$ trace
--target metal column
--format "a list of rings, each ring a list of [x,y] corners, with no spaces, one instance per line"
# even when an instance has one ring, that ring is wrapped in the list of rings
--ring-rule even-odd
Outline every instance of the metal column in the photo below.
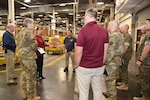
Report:
[[[15,9],[14,4],[14,0],[8,0],[8,23],[15,23],[15,10],[14,7]]]
[[[133,41],[134,51],[136,51],[136,43],[135,39],[136,41],[135,37],[136,33],[135,35],[135,27],[136,19],[136,15],[133,11],[132,16],[131,31],[132,41],[133,39],[132,43]]]
[[[76,25],[75,21],[76,17],[76,4],[77,3],[73,4],[73,27],[74,25],[73,29],[73,33],[75,36],[76,31],[75,33],[76,29]],[[76,2],[76,1],[77,0],[73,1]]]
[[[51,21],[51,26],[52,32],[52,36],[55,36],[56,24],[55,12],[55,8],[53,6],[53,19]]]

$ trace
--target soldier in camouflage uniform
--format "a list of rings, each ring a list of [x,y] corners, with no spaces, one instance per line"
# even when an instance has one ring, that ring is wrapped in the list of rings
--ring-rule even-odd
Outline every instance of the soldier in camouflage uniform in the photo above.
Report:
[[[142,35],[140,39],[139,45],[141,45],[141,44],[145,37],[146,33],[145,25],[143,25],[140,29],[142,33]],[[138,56],[138,55],[137,54],[137,56]]]
[[[25,95],[25,99],[30,100],[40,100],[40,97],[38,97],[34,96],[35,87],[36,79],[36,62],[37,54],[36,56],[37,47],[37,43],[35,39],[35,36],[32,30],[34,27],[34,23],[33,25],[34,21],[32,19],[28,18],[26,18],[25,20],[24,18],[23,25],[24,25],[24,29],[19,32],[17,37],[18,43],[18,58],[20,63],[22,67],[22,85],[23,91]]]
[[[141,87],[141,94],[144,95],[140,98],[134,98],[134,100],[150,100],[150,19],[147,19],[146,22],[145,28],[147,31],[143,38],[143,41],[142,39],[141,43],[138,48],[137,53],[138,54],[137,56],[137,60],[136,64],[139,66],[139,79]]]
[[[109,38],[109,45],[108,52],[106,60],[106,70],[108,74],[105,79],[106,81],[107,92],[103,92],[103,94],[107,99],[108,100],[116,100],[117,91],[116,90],[116,72],[119,66],[121,66],[122,63],[121,58],[122,55],[124,50],[124,40],[122,35],[119,31],[118,33],[118,25],[117,21],[111,21],[110,23],[109,21],[108,28],[109,33],[110,31]]]
[[[127,24],[123,25],[120,29],[122,34],[123,34],[125,43],[125,48],[122,59],[123,59],[123,65],[119,68],[120,70],[120,79],[121,77],[123,84],[122,82],[121,86],[117,86],[117,89],[120,90],[128,90],[128,65],[132,55],[132,38],[130,34],[128,32],[129,26]]]

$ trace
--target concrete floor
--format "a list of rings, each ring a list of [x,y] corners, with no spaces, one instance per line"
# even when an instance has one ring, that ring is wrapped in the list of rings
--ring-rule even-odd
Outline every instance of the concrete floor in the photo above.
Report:
[[[63,70],[65,65],[64,62],[64,57],[63,59],[62,55],[45,55],[44,66],[45,64],[44,71],[44,77],[45,75],[46,79],[37,82],[37,92],[36,94],[41,96],[41,100],[78,100],[78,91],[76,83],[76,77],[75,73],[72,73],[72,68],[70,67],[68,73],[64,73]],[[18,78],[17,83],[18,81],[18,85],[14,86],[10,86],[6,85],[6,78],[5,71],[0,71],[0,100],[22,100],[22,96],[21,81],[20,79],[21,75],[20,76],[21,72],[19,69],[17,72],[16,70],[16,75]],[[135,65],[135,60],[134,55],[129,66],[129,90],[125,92],[126,91],[118,91],[117,100],[132,100],[133,96],[136,96],[140,95],[139,92],[138,84],[137,83],[137,79],[135,75],[138,71],[137,67]],[[89,100],[92,100],[92,93],[90,92]],[[3,70],[5,66],[0,66],[2,68]]]

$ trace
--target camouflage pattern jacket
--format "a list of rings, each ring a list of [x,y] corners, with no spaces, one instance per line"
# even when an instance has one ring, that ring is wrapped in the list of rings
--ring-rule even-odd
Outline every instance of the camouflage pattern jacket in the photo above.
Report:
[[[123,33],[125,43],[125,47],[127,44],[129,47],[127,51],[125,51],[127,52],[123,54],[123,58],[128,59],[126,60],[130,60],[132,55],[133,48],[132,43],[132,38],[130,34],[129,33],[125,33],[124,35]]]
[[[122,53],[123,55],[124,47],[124,39],[121,33],[117,32],[112,32],[114,33],[109,34],[109,44],[107,56],[106,60],[106,64],[112,61],[113,61],[113,59],[117,58],[121,59]],[[114,63],[117,63],[118,62],[120,66],[121,62],[120,60]]]
[[[145,45],[150,45],[150,31],[148,31],[144,36],[146,37],[143,37],[142,41],[141,39],[141,43],[138,48],[137,53],[137,60],[139,60]],[[142,65],[146,66],[150,66],[150,52],[147,57],[143,60]]]
[[[18,33],[17,38],[17,42],[18,46],[17,44],[18,48],[18,59],[21,60],[30,60],[38,58],[37,57],[36,53],[37,49],[37,42],[35,38],[32,37],[35,37],[34,32],[33,34],[32,30],[29,29],[25,27],[25,28]]]

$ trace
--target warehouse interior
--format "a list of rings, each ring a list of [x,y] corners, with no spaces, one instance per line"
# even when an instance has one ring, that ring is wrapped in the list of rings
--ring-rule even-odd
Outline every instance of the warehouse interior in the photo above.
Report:
[[[36,94],[41,96],[41,100],[78,100],[79,95],[78,90],[75,73],[71,72],[72,68],[70,66],[70,70],[68,73],[64,73],[63,70],[65,66],[65,58],[63,44],[64,39],[67,33],[67,30],[71,29],[73,33],[74,37],[77,37],[79,31],[84,25],[84,16],[85,12],[89,7],[93,7],[97,8],[98,12],[97,23],[107,29],[108,22],[113,19],[117,20],[120,25],[126,24],[130,25],[129,32],[132,36],[134,48],[134,53],[129,65],[129,91],[117,91],[117,100],[133,100],[133,96],[140,96],[140,90],[138,82],[136,75],[138,73],[138,69],[135,64],[135,55],[139,41],[140,41],[141,33],[139,29],[141,25],[143,25],[145,21],[150,15],[149,10],[150,12],[150,4],[149,0],[1,0],[0,3],[0,100],[22,100],[23,96],[21,88],[21,68],[18,63],[17,52],[15,58],[16,63],[15,70],[17,78],[18,85],[14,86],[10,86],[6,85],[6,70],[5,65],[6,67],[6,62],[3,55],[2,40],[2,36],[6,29],[6,25],[9,23],[15,23],[15,31],[14,36],[16,36],[19,31],[23,28],[22,24],[24,19],[28,17],[34,19],[35,29],[38,25],[43,26],[43,37],[46,43],[53,46],[45,48],[46,53],[44,56],[44,74],[47,78],[44,80],[38,81],[36,89]],[[89,100],[92,100],[92,93],[90,93]],[[71,66],[71,64],[68,65]]]

